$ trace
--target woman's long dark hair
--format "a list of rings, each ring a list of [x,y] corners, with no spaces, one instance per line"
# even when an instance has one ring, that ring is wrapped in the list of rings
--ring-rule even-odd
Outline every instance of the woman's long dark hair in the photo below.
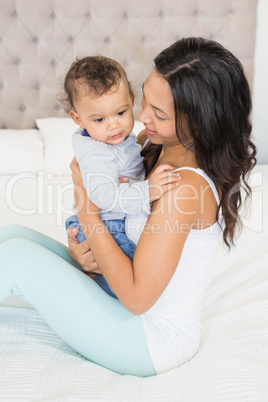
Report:
[[[170,86],[174,101],[176,131],[179,141],[186,147],[194,152],[199,165],[214,182],[220,193],[221,199],[217,213],[217,217],[221,207],[225,223],[223,234],[224,241],[229,248],[234,242],[234,236],[237,225],[242,223],[238,213],[242,203],[241,188],[245,190],[247,196],[251,194],[251,189],[247,182],[248,174],[256,163],[256,148],[251,139],[252,126],[250,120],[250,114],[252,105],[249,86],[240,62],[232,53],[216,42],[200,38],[185,38],[176,42],[159,54],[154,60],[156,71],[166,79]],[[161,150],[161,146],[154,145],[150,147],[145,157],[146,166],[149,171],[156,161]],[[184,131],[185,118],[188,124],[188,131]]]

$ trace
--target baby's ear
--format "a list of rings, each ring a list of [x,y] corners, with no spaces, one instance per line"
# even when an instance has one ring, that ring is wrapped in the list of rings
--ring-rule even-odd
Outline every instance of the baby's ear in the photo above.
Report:
[[[81,120],[79,115],[78,114],[75,110],[71,110],[69,114],[73,121],[82,128],[84,129],[84,126]]]

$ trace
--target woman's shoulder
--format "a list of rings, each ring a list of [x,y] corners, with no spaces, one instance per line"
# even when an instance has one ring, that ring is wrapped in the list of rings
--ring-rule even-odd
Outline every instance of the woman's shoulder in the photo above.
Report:
[[[215,185],[208,175],[200,168],[184,167],[177,169],[181,176],[181,180],[179,185],[180,195],[189,195],[192,193],[195,198],[199,200],[202,199],[202,202],[210,200],[212,202],[219,202],[219,196]]]
[[[197,190],[201,185],[203,186],[214,187],[214,183],[213,182],[205,172],[200,168],[192,167],[188,166],[184,166],[179,168],[175,168],[173,171],[179,172],[183,180],[183,184],[188,184],[197,185]]]
[[[181,177],[178,187],[164,194],[158,201],[159,212],[165,214],[167,210],[175,219],[179,219],[182,222],[187,222],[193,224],[202,219],[206,222],[214,223],[215,221],[216,213],[218,205],[216,196],[211,185],[212,182],[207,180],[207,175],[195,168],[183,168],[179,170]]]

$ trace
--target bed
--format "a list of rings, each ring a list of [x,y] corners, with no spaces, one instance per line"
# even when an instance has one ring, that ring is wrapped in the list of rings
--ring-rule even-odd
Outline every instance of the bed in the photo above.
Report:
[[[136,116],[139,110],[139,89],[151,66],[151,60],[160,50],[182,36],[203,36],[217,40],[229,48],[242,60],[250,82],[253,87],[256,16],[257,0],[194,0],[138,1],[79,0],[75,2],[59,0],[51,1],[12,0],[1,3],[0,25],[1,29],[0,90],[1,107],[0,126],[0,225],[21,224],[40,231],[67,245],[64,221],[72,212],[73,198],[69,164],[73,154],[70,140],[75,124],[61,111],[57,98],[65,71],[76,56],[100,53],[115,58],[124,65],[136,89]],[[268,398],[268,207],[268,165],[258,163],[250,177],[253,192],[252,201],[243,211],[244,229],[231,252],[220,246],[211,268],[202,308],[202,337],[199,351],[189,362],[164,374],[149,378],[118,375],[83,358],[57,337],[31,305],[15,297],[8,298],[0,305],[0,401],[146,401],[156,402],[183,401],[192,402],[225,401],[266,402]],[[141,125],[136,121],[135,131],[139,132]]]

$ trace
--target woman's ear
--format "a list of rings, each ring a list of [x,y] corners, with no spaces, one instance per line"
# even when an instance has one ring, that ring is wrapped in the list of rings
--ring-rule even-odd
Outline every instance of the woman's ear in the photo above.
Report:
[[[78,114],[75,110],[71,110],[69,114],[73,121],[82,128],[84,129],[84,126],[81,120],[79,115]]]

